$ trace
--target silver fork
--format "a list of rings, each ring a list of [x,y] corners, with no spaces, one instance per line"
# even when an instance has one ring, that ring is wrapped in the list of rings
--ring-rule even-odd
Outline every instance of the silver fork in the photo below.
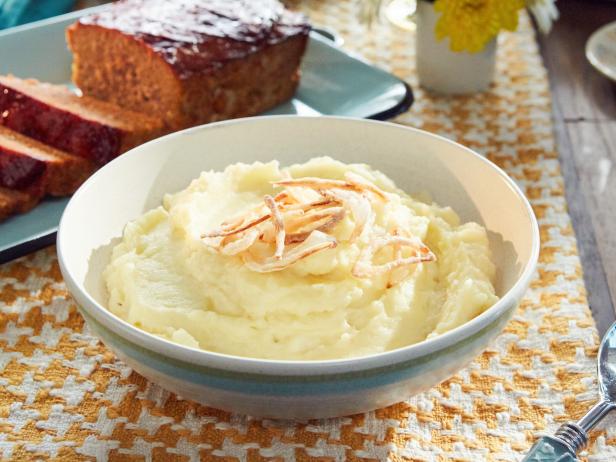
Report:
[[[565,423],[559,428],[554,436],[544,436],[535,443],[522,462],[577,462],[576,453],[588,443],[588,432],[596,426],[610,411],[616,408],[616,322],[609,329],[603,338],[600,347],[598,357],[598,366],[599,386],[601,398],[578,422]]]

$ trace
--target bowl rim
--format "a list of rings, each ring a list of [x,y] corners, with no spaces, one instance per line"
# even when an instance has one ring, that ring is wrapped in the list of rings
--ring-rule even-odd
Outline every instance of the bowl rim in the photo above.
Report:
[[[434,353],[451,346],[471,336],[500,317],[516,302],[522,298],[528,287],[538,261],[540,246],[539,226],[530,203],[519,187],[500,167],[471,149],[447,138],[427,131],[395,123],[350,117],[330,116],[318,116],[273,115],[241,118],[217,122],[193,127],[157,138],[129,151],[101,168],[84,183],[71,198],[62,215],[57,236],[57,252],[60,269],[68,288],[79,305],[98,322],[130,342],[167,358],[201,367],[212,368],[231,372],[262,375],[299,376],[329,375],[369,370],[393,365]],[[73,276],[65,259],[65,246],[71,244],[63,239],[67,218],[72,212],[75,203],[82,192],[95,182],[99,174],[117,161],[168,139],[203,130],[219,129],[227,126],[275,121],[282,119],[292,119],[298,122],[323,119],[348,123],[378,125],[391,129],[412,131],[421,135],[438,139],[441,143],[447,143],[486,164],[511,188],[526,210],[531,228],[532,247],[529,259],[516,283],[492,306],[471,320],[451,330],[430,339],[395,349],[371,355],[339,359],[317,360],[280,360],[245,357],[209,351],[178,344],[136,327],[117,316],[97,302]]]
[[[593,32],[587,40],[584,49],[586,58],[594,68],[606,77],[615,82],[616,82],[616,69],[604,63],[597,55],[597,48],[600,44],[601,40],[603,40],[605,35],[612,30],[616,30],[616,21],[612,21],[602,26]]]

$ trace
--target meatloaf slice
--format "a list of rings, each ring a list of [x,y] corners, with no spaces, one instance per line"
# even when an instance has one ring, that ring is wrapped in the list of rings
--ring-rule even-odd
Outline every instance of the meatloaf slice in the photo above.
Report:
[[[40,197],[46,194],[60,196],[72,194],[94,169],[92,162],[77,156],[70,155],[17,133],[0,125],[0,187],[29,192],[31,196]]]
[[[13,76],[0,76],[0,124],[56,148],[92,161],[100,165],[104,164],[127,150],[160,135],[162,131],[162,122],[156,118],[126,110],[115,105],[88,97],[80,97],[64,86],[41,83],[35,80],[23,80]]]
[[[0,221],[4,220],[13,214],[26,212],[33,208],[38,202],[39,198],[35,195],[23,192],[0,187]]]
[[[164,0],[124,0],[114,4],[104,11],[83,17],[67,29],[67,41],[73,53],[73,81],[85,94],[121,105],[132,110],[162,116],[169,129],[177,129],[218,120],[253,115],[266,110],[292,97],[298,85],[300,62],[306,46],[310,26],[303,15],[289,11],[277,0],[184,0],[180,2]]]

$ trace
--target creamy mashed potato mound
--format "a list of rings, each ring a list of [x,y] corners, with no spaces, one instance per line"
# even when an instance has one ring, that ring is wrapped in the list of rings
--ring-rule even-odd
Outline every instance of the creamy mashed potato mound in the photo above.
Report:
[[[104,277],[108,289],[110,310],[135,326],[180,344],[210,351],[249,357],[294,360],[334,359],[374,354],[418,342],[461,325],[490,307],[497,299],[492,282],[495,273],[485,228],[475,223],[461,223],[453,209],[414,199],[396,187],[390,179],[365,165],[349,165],[327,158],[316,158],[304,163],[282,169],[277,162],[231,165],[223,172],[205,171],[183,191],[166,196],[162,205],[126,225],[121,243],[115,247]],[[386,193],[387,200],[381,200],[369,191],[361,191],[361,196],[370,196],[371,220],[359,235],[356,231],[358,217],[349,211],[315,233],[336,243],[283,268],[267,272],[257,270],[247,262],[267,258],[277,264],[273,245],[258,241],[242,254],[225,253],[218,246],[223,238],[206,234],[263,203],[265,195],[277,196],[283,188],[273,182],[308,177],[339,180],[349,179],[349,172],[357,179],[371,183]],[[358,262],[378,237],[389,233],[421,240],[436,258],[432,261],[398,266],[387,271],[357,271]],[[391,245],[368,252],[370,266],[386,265],[388,261],[420,254],[419,248]],[[296,243],[289,243],[283,251],[291,253]],[[304,188],[290,188],[301,194],[307,193]]]

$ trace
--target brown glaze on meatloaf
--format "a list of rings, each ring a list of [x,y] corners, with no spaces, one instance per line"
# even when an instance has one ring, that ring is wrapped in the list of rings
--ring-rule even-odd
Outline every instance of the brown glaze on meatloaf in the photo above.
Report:
[[[109,9],[82,18],[67,30],[68,44],[74,55],[73,80],[83,93],[122,105],[133,110],[162,116],[170,128],[174,129],[223,119],[256,114],[272,107],[291,97],[297,86],[299,64],[305,48],[310,27],[304,15],[287,11],[277,0],[125,0],[113,4]]]
[[[102,165],[129,149],[161,134],[163,126],[159,119],[128,111],[112,104],[76,95],[64,86],[42,83],[35,80],[23,80],[13,76],[0,76],[0,124],[13,130],[61,150],[68,152]]]
[[[143,43],[172,66],[179,77],[186,78],[196,73],[210,72],[221,67],[229,60],[242,59],[249,55],[298,35],[306,35],[310,29],[304,15],[287,11],[277,0],[126,0],[118,2],[109,10],[81,18],[78,23],[118,31]]]

